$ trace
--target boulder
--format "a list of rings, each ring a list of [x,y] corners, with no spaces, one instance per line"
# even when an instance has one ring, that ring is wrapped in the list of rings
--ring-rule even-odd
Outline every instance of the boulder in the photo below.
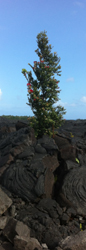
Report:
[[[3,173],[1,176],[1,184],[9,190],[16,194],[17,193],[22,199],[30,201],[28,200],[34,201],[39,197],[45,195],[45,197],[52,197],[53,190],[54,184],[54,174],[53,174],[55,170],[59,165],[59,163],[57,157],[57,153],[58,148],[53,139],[48,137],[47,135],[42,138],[38,140],[38,146],[40,141],[40,147],[46,150],[41,153],[36,153],[35,150],[35,145],[37,148],[36,140],[31,140],[30,133],[31,133],[30,128],[24,128],[26,127],[22,128],[17,132],[11,133],[11,142],[12,148],[10,148],[10,144],[8,150],[9,152],[10,153],[4,156],[7,152],[3,149],[8,147],[7,143],[11,144],[10,143],[10,136],[3,141],[1,143],[2,152],[1,159],[2,164],[1,165],[1,173]],[[11,158],[8,162],[8,155],[12,155],[12,160]],[[3,166],[3,164],[6,169],[5,169],[4,173],[2,172]],[[51,157],[51,153],[49,150],[53,151],[52,152],[52,156]],[[9,168],[8,166],[7,164],[9,164]],[[15,140],[14,138],[15,135]]]
[[[42,248],[40,244],[37,239],[33,238],[30,238],[25,248],[25,250],[35,250],[33,249],[37,250],[35,249],[39,250],[42,250]]]
[[[23,238],[27,239],[27,243],[28,241],[28,240],[30,237],[30,230],[27,225],[26,225],[22,222],[21,221],[17,221],[17,220],[13,218],[9,218],[9,220],[5,227],[3,231],[3,233],[8,240],[12,243],[14,243],[14,238],[17,234],[19,237],[23,237]]]
[[[28,241],[27,237],[20,236],[16,235],[14,238],[14,249],[17,250],[21,250],[26,249],[26,244],[27,246]]]
[[[0,230],[5,228],[7,221],[7,216],[1,216],[0,219]]]
[[[81,233],[85,232],[86,226],[85,195],[85,184],[86,142],[85,137],[86,125],[86,121],[67,121],[63,127],[58,130],[54,138],[50,138],[46,134],[42,138],[36,139],[34,134],[34,130],[30,128],[27,122],[11,122],[3,120],[4,126],[7,128],[3,130],[2,122],[0,119],[0,136],[0,192],[1,200],[0,204],[2,204],[0,218],[0,243],[1,250],[15,250],[19,249],[22,250],[22,248],[26,250],[30,249],[45,249],[45,244],[48,249],[58,250],[63,249],[66,245],[61,245],[67,237],[75,237],[77,242],[77,237],[81,237],[80,230],[84,230]],[[70,132],[75,135],[72,139]],[[82,246],[78,243],[78,249]],[[75,242],[70,246],[74,247]],[[76,160],[78,157],[79,163]],[[83,243],[82,248],[83,250]]]
[[[0,187],[0,215],[2,215],[12,204],[12,200],[7,196],[5,192],[3,192],[3,191]]]
[[[59,246],[64,250],[70,249],[71,250],[85,250],[86,248],[86,230],[83,232],[79,232],[77,235],[73,236],[69,236],[67,237],[59,243]]]
[[[76,209],[78,214],[83,214],[83,216],[86,212],[86,208],[85,210],[86,204],[86,166],[80,166],[82,167],[75,168],[69,171],[69,172],[64,179],[63,185],[62,187],[62,191],[67,199],[73,203],[73,205],[74,205]]]
[[[22,128],[28,127],[28,123],[27,125],[26,123],[21,121],[17,121],[16,126],[15,124],[16,130],[17,131]]]
[[[74,145],[72,146],[70,142],[70,138],[69,140],[65,138],[64,139],[61,135],[57,134],[59,135],[55,135],[54,138],[57,145],[59,149],[60,153],[62,159],[67,160],[73,160],[71,161],[75,162],[76,151],[76,147]]]
[[[14,250],[14,249],[10,242],[5,242],[1,245],[0,246],[0,250]]]

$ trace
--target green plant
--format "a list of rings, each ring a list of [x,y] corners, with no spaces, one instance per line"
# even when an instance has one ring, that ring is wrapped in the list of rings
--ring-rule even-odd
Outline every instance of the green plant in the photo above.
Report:
[[[77,158],[75,159],[78,164],[79,164],[79,160]]]
[[[83,231],[81,222],[80,225],[80,230]]]
[[[56,54],[56,52],[52,53],[51,52],[51,45],[48,45],[48,39],[45,33],[45,31],[40,33],[37,36],[38,49],[36,50],[35,51],[40,58],[40,62],[34,61],[34,67],[29,63],[28,63],[30,67],[31,67],[35,74],[37,79],[35,81],[32,76],[32,72],[22,68],[22,72],[25,77],[27,81],[28,91],[29,94],[27,94],[29,103],[25,103],[30,106],[34,114],[34,116],[29,118],[29,122],[30,126],[34,128],[36,137],[40,137],[44,134],[48,134],[51,138],[52,134],[54,137],[54,128],[59,128],[64,121],[63,117],[61,116],[66,113],[64,107],[59,106],[55,107],[53,107],[53,103],[54,104],[59,100],[60,100],[57,95],[61,92],[60,91],[58,85],[59,81],[58,81],[53,77],[55,73],[60,76],[61,76],[61,66],[59,65],[60,59]]]
[[[70,135],[73,139],[74,136],[70,131]]]

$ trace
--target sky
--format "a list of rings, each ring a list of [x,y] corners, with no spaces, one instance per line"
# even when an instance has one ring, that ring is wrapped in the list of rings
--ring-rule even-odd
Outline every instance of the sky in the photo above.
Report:
[[[34,67],[34,61],[39,61],[39,57],[35,51],[38,47],[37,42],[37,35],[45,30],[49,41],[49,44],[53,47],[51,51],[52,53],[57,52],[59,58],[61,58],[60,63],[62,72],[60,76],[55,75],[55,79],[60,80],[59,85],[61,91],[59,95],[60,100],[55,104],[63,106],[66,110],[66,114],[62,117],[67,120],[86,119],[86,0],[46,0],[0,0],[0,116],[4,115],[23,116],[32,116],[34,115],[30,107],[25,103],[28,103],[27,88],[27,82],[25,78],[21,72],[23,67],[24,68],[29,71],[32,71],[32,76],[36,79],[33,72],[28,64],[29,63]]]

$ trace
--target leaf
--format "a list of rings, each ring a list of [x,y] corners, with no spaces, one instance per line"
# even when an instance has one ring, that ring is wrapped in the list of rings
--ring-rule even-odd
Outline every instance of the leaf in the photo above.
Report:
[[[79,161],[76,157],[76,162],[79,163]]]
[[[27,71],[26,69],[22,69],[22,72],[20,72],[24,74],[28,72]]]

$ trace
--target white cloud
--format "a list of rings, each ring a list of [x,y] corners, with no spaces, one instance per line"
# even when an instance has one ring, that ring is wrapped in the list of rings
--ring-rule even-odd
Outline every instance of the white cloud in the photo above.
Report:
[[[71,77],[65,80],[68,82],[73,82],[75,80],[73,79],[75,78]]]
[[[63,102],[59,100],[56,104],[56,105],[60,106],[58,105],[63,106],[67,106],[69,104],[67,102]]]
[[[56,105],[61,106],[68,107],[72,106],[76,106],[76,104],[74,103],[69,104],[68,102],[63,102],[59,100],[56,104],[55,106],[58,106]]]
[[[0,91],[0,98],[1,100],[2,93],[1,88]]]
[[[74,4],[75,5],[80,6],[78,7],[83,7],[85,5],[83,3],[79,1],[75,1]]]
[[[75,10],[71,12],[73,13],[71,14],[76,15],[77,13],[77,11]]]
[[[77,104],[73,103],[68,106],[77,106],[75,105]]]
[[[86,96],[83,96],[80,100],[81,102],[86,103]]]

